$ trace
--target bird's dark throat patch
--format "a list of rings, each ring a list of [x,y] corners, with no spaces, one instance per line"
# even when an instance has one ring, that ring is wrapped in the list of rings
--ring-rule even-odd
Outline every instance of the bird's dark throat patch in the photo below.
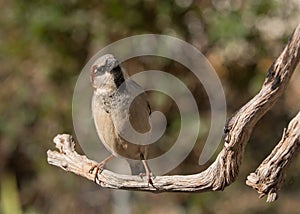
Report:
[[[121,70],[121,68],[118,64],[118,66],[112,69],[111,72],[113,74],[115,85],[116,83],[117,88],[119,88],[125,80],[123,74]]]

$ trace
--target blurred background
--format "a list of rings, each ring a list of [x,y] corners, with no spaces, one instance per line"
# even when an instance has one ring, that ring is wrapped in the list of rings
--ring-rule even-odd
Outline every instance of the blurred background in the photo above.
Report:
[[[258,92],[270,65],[283,48],[300,19],[300,0],[277,1],[273,0],[252,1],[248,0],[174,0],[157,1],[153,0],[113,0],[91,1],[75,0],[61,1],[39,0],[26,1],[18,0],[0,0],[0,79],[1,83],[0,104],[0,213],[6,214],[73,213],[205,213],[300,213],[299,203],[300,191],[300,160],[296,158],[289,171],[278,201],[268,205],[264,199],[258,199],[258,194],[245,184],[246,176],[253,171],[270,152],[281,137],[283,129],[300,108],[300,71],[296,71],[285,93],[272,109],[258,123],[247,146],[244,158],[237,181],[223,191],[197,194],[175,193],[157,194],[108,190],[100,188],[90,181],[47,164],[46,150],[55,148],[51,140],[57,133],[70,133],[75,137],[72,120],[72,95],[77,78],[85,64],[98,50],[115,41],[129,36],[146,33],[164,34],[177,37],[190,43],[196,47],[206,56],[217,72],[225,90],[229,116]],[[205,169],[214,159],[204,166],[197,165],[200,152],[207,134],[205,127],[209,127],[210,111],[207,96],[202,86],[187,69],[175,62],[154,57],[143,57],[130,60],[124,64],[131,74],[148,69],[158,69],[171,73],[184,81],[197,99],[203,125],[195,148],[185,161],[169,174],[186,174],[195,173]],[[154,93],[149,93],[150,99],[154,109],[163,111],[166,115],[169,125],[164,141],[171,146],[178,130],[177,126],[179,117],[176,105],[167,97]],[[82,151],[77,143],[77,151]]]

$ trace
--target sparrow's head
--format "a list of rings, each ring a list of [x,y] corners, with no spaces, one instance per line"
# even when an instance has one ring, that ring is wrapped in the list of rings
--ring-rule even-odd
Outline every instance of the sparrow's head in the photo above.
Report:
[[[90,77],[91,83],[94,89],[113,91],[119,88],[124,81],[125,81],[123,72],[118,61],[114,56],[110,54],[106,54],[95,61],[91,67],[91,75]]]

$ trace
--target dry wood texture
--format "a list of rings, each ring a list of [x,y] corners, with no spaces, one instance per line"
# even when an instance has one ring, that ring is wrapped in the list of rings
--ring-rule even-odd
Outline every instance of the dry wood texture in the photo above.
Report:
[[[174,191],[179,192],[197,192],[223,190],[227,186],[234,182],[237,177],[246,145],[252,132],[253,128],[257,122],[273,105],[278,99],[286,87],[299,61],[300,33],[300,25],[298,25],[281,54],[274,62],[267,73],[266,78],[261,89],[258,94],[242,107],[230,118],[225,126],[225,140],[223,148],[213,163],[204,171],[197,174],[189,175],[158,176],[153,179],[154,187],[148,184],[147,180],[143,179],[138,176],[124,175],[119,174],[106,170],[99,173],[97,182],[100,186],[108,188],[158,192]],[[77,154],[74,148],[74,143],[70,135],[63,134],[55,137],[54,142],[59,151],[47,151],[48,162],[63,169],[93,180],[94,175],[90,174],[89,170],[96,162],[88,159],[87,157]],[[282,170],[291,159],[279,154],[275,151],[270,156],[275,155],[279,158],[285,158],[286,164],[280,165],[275,163],[274,167],[281,167]],[[251,180],[262,186],[266,179],[261,179],[259,173],[255,173],[258,178]],[[280,147],[287,153],[291,153],[290,156],[296,155],[296,150],[289,150],[290,147]],[[282,179],[277,177],[279,186]],[[282,176],[282,173],[278,173],[274,176]],[[265,190],[259,190],[260,192],[265,194]],[[296,132],[299,136],[299,127]],[[274,173],[270,171],[270,174]]]
[[[284,130],[282,138],[278,144],[273,150],[269,156],[264,160],[256,170],[255,173],[251,173],[247,178],[246,184],[252,187],[257,190],[261,197],[267,195],[267,202],[272,202],[278,198],[278,192],[280,189],[285,177],[285,173],[287,168],[291,162],[297,155],[299,151],[300,141],[300,111],[293,119],[289,124],[287,129]]]

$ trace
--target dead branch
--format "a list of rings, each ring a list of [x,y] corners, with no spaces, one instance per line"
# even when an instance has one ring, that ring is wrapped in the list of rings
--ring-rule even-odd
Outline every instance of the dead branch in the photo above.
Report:
[[[147,181],[142,179],[138,176],[124,175],[119,174],[106,170],[99,173],[97,183],[103,187],[118,189],[124,189],[140,191],[165,192],[167,191],[171,192],[175,191],[184,192],[197,192],[222,190],[227,186],[234,182],[238,174],[245,147],[248,141],[254,126],[257,122],[273,105],[278,99],[286,87],[299,61],[300,31],[300,25],[298,25],[281,54],[274,62],[268,72],[260,92],[231,117],[228,121],[225,127],[225,142],[223,148],[213,163],[204,171],[197,174],[189,175],[158,176],[153,179],[154,187],[148,185]],[[56,146],[61,151],[47,151],[48,162],[63,169],[80,175],[93,181],[94,175],[89,174],[89,170],[95,162],[87,158],[76,153],[73,140],[70,135],[58,135],[54,140]]]
[[[282,138],[278,144],[273,150],[269,156],[264,160],[256,170],[255,173],[251,173],[247,178],[246,184],[257,190],[261,197],[267,195],[267,202],[272,202],[277,199],[279,191],[285,178],[285,173],[292,160],[298,155],[300,144],[300,111],[293,119],[289,124],[287,129],[284,130]]]

